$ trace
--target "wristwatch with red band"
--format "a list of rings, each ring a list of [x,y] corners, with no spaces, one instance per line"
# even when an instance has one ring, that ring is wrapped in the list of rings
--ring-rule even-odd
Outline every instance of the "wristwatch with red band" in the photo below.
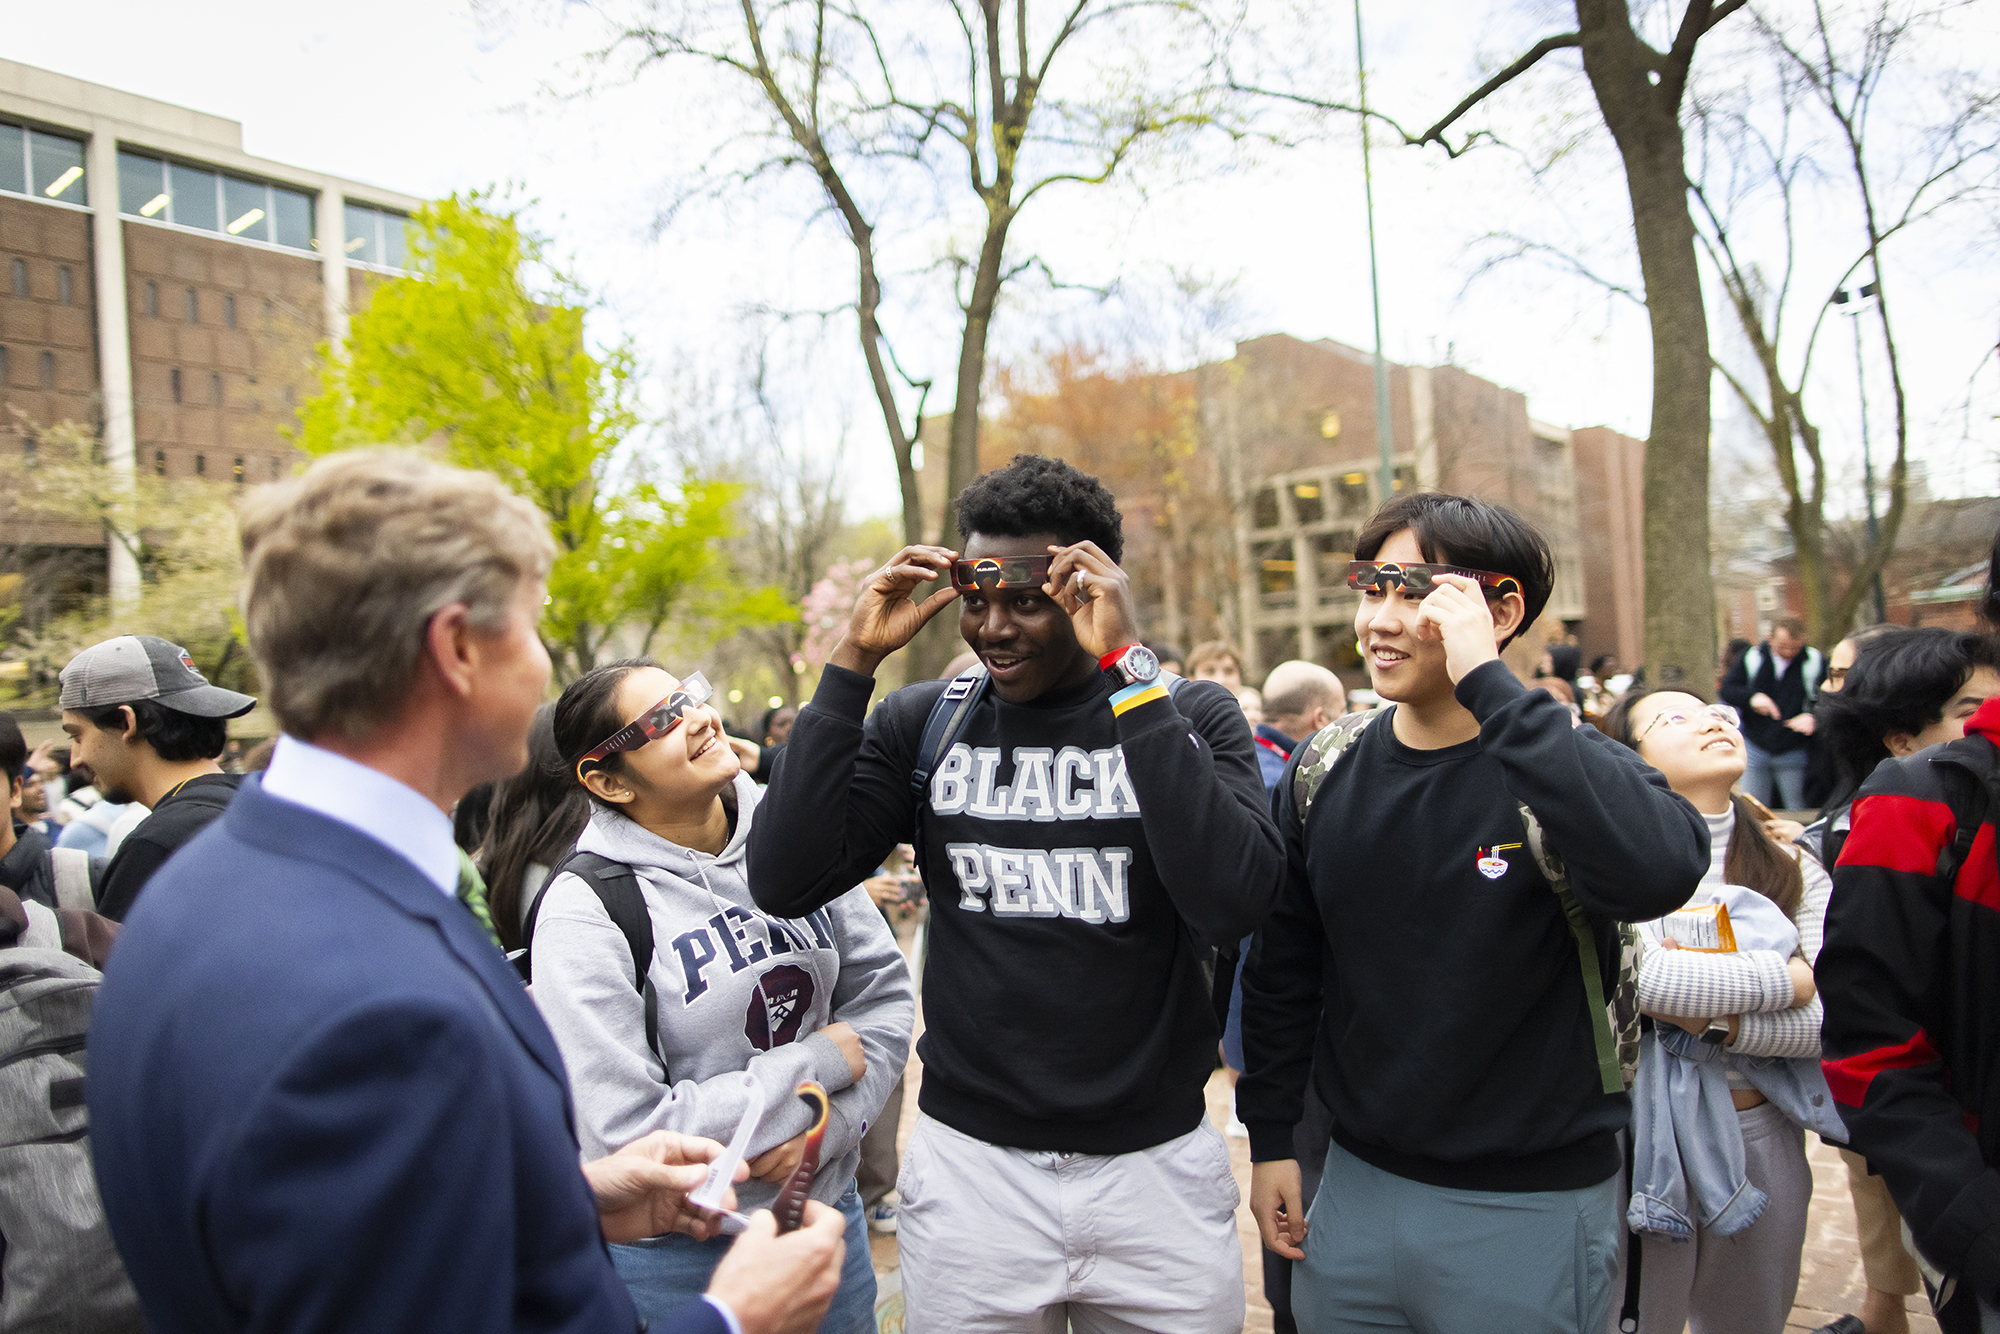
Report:
[[[1112,650],[1100,658],[1100,667],[1122,686],[1150,684],[1158,679],[1161,673],[1160,664],[1155,654],[1143,644],[1135,643]]]

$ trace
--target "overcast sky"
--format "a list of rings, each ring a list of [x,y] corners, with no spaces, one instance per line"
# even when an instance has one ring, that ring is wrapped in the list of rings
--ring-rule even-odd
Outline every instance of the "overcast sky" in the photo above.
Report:
[[[816,202],[806,180],[654,226],[660,207],[699,164],[689,154],[716,140],[730,90],[690,71],[654,71],[632,87],[561,102],[543,90],[578,86],[579,54],[603,41],[603,14],[575,3],[475,6],[462,0],[350,0],[338,6],[249,4],[234,0],[73,0],[60,6],[3,0],[7,57],[242,121],[246,151],[427,197],[508,182],[537,202],[531,215],[607,303],[598,333],[629,332],[654,370],[723,377],[744,343],[743,308],[818,309],[852,297],[852,260],[834,232],[808,217]],[[1643,315],[1627,303],[1522,263],[1471,283],[1487,233],[1520,230],[1590,251],[1625,277],[1633,272],[1622,183],[1612,169],[1553,174],[1538,192],[1511,153],[1487,149],[1452,162],[1434,149],[1376,151],[1386,350],[1395,361],[1456,363],[1527,394],[1535,417],[1563,425],[1607,424],[1643,436],[1649,412],[1649,347]],[[1372,345],[1357,140],[1350,121],[1329,138],[1286,149],[1204,150],[1198,168],[1146,173],[1147,188],[1049,192],[1024,216],[1016,240],[1044,254],[1063,281],[1162,291],[1170,268],[1236,281],[1235,337],[1277,331]],[[2000,274],[1990,216],[1983,232],[1970,225],[1894,258],[1919,445],[1941,491],[1992,492],[2000,373],[1991,353],[2000,315]],[[1372,99],[1409,124],[1423,124],[1562,17],[1562,6],[1489,0],[1378,0],[1368,9]],[[845,431],[861,508],[887,510],[888,454],[851,354],[851,321],[833,324],[825,355],[784,368],[804,432],[822,444]],[[1563,53],[1498,114],[1520,143],[1548,143],[1587,116],[1575,53]],[[1088,298],[1029,290],[1003,311],[995,343],[1013,354],[1113,318]],[[899,350],[912,371],[949,383],[956,338],[938,301],[898,305]],[[1821,354],[1820,414],[1837,451],[1853,447],[1853,352],[1844,330]],[[1337,3],[1294,54],[1332,70],[1352,67],[1351,15]],[[1816,291],[1848,238],[1844,219],[1828,215],[1799,283]],[[913,271],[935,254],[935,239],[892,269],[892,296],[936,285]],[[1890,431],[1886,380],[1870,367],[1877,449]],[[2000,50],[1990,5],[1976,34]],[[1718,432],[1738,431],[1718,388]]]

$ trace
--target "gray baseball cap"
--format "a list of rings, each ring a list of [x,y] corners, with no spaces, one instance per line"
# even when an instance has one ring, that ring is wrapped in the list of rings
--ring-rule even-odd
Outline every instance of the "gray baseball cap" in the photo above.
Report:
[[[187,650],[156,636],[125,636],[109,639],[79,653],[60,673],[59,707],[63,710],[95,709],[151,699],[175,711],[201,717],[234,718],[250,711],[257,703],[253,697],[214,686],[199,672]]]

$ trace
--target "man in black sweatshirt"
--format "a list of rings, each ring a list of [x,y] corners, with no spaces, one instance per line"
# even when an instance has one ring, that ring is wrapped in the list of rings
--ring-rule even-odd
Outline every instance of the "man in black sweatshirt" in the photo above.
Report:
[[[1552,695],[1526,690],[1499,659],[1499,649],[1534,621],[1554,583],[1548,544],[1514,513],[1479,500],[1419,492],[1384,505],[1359,537],[1348,583],[1362,593],[1355,625],[1375,690],[1391,705],[1358,734],[1301,810],[1298,776],[1321,743],[1299,746],[1273,803],[1290,864],[1277,908],[1257,936],[1243,977],[1245,1068],[1236,1095],[1253,1153],[1252,1209],[1267,1247],[1294,1260],[1291,1301],[1300,1328],[1319,1331],[1436,1329],[1598,1334],[1607,1324],[1621,1218],[1616,1133],[1628,1123],[1629,1097],[1604,1090],[1576,937],[1530,850],[1522,805],[1532,809],[1590,924],[1606,995],[1617,979],[1616,921],[1650,920],[1682,905],[1709,864],[1704,820],[1634,753],[1573,722]],[[1309,1071],[1335,1125],[1311,1214],[1303,1213],[1293,1142]]]
[[[1062,1325],[1193,1334],[1239,1330],[1245,1303],[1227,1147],[1206,1118],[1203,1094],[1220,1031],[1211,1001],[1212,950],[1253,930],[1270,908],[1284,864],[1246,722],[1232,695],[1213,683],[1170,683],[1140,643],[1114,501],[1095,480],[1054,459],[1023,455],[965,489],[955,504],[966,551],[908,546],[869,580],[812,701],[798,716],[750,842],[750,882],[760,908],[789,917],[822,905],[868,875],[911,829],[933,910],[925,975],[922,1108],[900,1175],[899,1231],[908,1327],[914,1333],[1038,1331]],[[928,719],[947,685],[913,684],[867,712],[875,667],[956,597],[962,634],[989,674],[923,789],[912,790]],[[948,574],[954,586],[914,599],[924,585]]]

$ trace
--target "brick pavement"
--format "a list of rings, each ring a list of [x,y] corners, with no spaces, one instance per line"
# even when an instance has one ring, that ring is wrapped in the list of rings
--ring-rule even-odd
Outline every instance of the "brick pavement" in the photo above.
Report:
[[[1786,1327],[1787,1334],[1808,1333],[1844,1313],[1858,1310],[1864,1290],[1845,1170],[1835,1151],[1811,1137],[1809,1155],[1815,1183],[1797,1303]],[[1272,1314],[1262,1295],[1260,1243],[1248,1209],[1249,1164],[1247,1140],[1230,1140],[1231,1161],[1245,1198],[1236,1218],[1243,1252],[1246,1295],[1245,1334],[1273,1334]],[[870,1242],[876,1269],[891,1287],[898,1258],[894,1237],[873,1236]],[[917,1116],[916,1099],[922,1064],[912,1055],[906,1090],[906,1108],[902,1129],[905,1142]],[[1938,1328],[1922,1295],[1907,1300],[1912,1334],[1938,1334]],[[1219,1070],[1206,1088],[1212,1118],[1219,1127],[1225,1121],[1228,1087]],[[900,1334],[900,1307],[890,1298],[884,1306],[896,1306],[895,1323],[883,1323],[884,1334]]]

